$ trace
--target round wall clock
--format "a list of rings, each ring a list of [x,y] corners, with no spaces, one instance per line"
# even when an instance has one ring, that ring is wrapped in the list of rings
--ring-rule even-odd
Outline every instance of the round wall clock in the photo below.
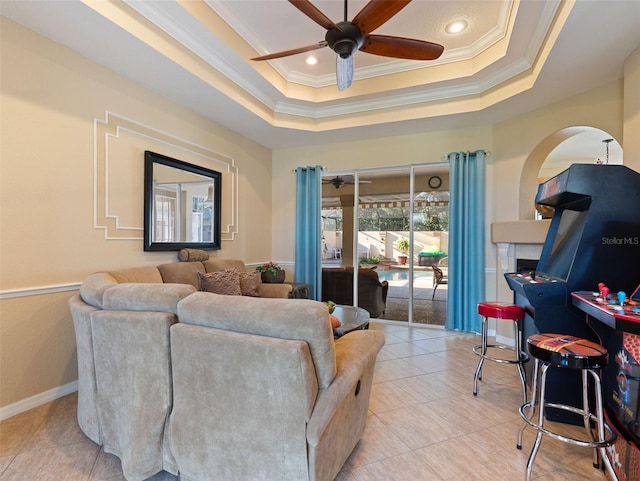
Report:
[[[430,188],[435,189],[439,188],[442,184],[442,179],[438,176],[433,176],[428,179],[428,184]]]

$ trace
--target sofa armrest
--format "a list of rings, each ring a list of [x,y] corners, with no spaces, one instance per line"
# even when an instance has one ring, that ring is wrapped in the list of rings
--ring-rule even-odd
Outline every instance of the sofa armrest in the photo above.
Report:
[[[289,298],[292,291],[292,286],[288,284],[266,283],[260,283],[258,286],[259,297],[266,298]]]
[[[94,307],[101,308],[103,307],[103,300],[105,291],[114,286],[119,282],[111,275],[105,272],[99,272],[89,275],[83,282],[80,288],[80,294],[83,301],[88,304]]]
[[[312,415],[307,428],[307,440],[310,445],[315,446],[319,443],[332,421],[349,418],[353,419],[360,417],[363,421],[363,429],[368,407],[374,366],[377,355],[384,344],[384,335],[380,332],[372,330],[360,330],[348,334],[335,341],[337,373],[330,385],[319,393]],[[359,392],[355,392],[360,381]],[[353,412],[359,410],[363,412]]]

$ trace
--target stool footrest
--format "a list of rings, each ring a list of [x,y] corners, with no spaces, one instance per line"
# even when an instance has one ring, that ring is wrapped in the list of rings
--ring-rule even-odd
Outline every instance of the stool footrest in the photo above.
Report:
[[[608,437],[602,441],[587,440],[575,438],[557,433],[544,428],[532,420],[530,416],[526,414],[526,410],[532,407],[532,402],[527,402],[519,408],[520,415],[525,422],[536,430],[561,441],[583,447],[592,448],[605,448],[611,445],[616,440],[617,436],[615,432],[605,421],[602,426],[608,432]],[[591,421],[597,422],[598,418],[594,415],[590,413],[586,413],[581,409],[571,406],[555,403],[545,403],[543,407],[565,410],[583,416],[587,415]]]
[[[498,358],[490,356],[486,354],[482,354],[482,345],[477,345],[472,348],[473,352],[480,357],[489,360],[500,363],[515,364],[521,364],[529,360],[529,356],[525,351],[520,351],[520,355],[518,360],[514,359],[510,359]],[[487,344],[486,349],[491,349],[489,348],[515,351],[514,347],[498,344]]]

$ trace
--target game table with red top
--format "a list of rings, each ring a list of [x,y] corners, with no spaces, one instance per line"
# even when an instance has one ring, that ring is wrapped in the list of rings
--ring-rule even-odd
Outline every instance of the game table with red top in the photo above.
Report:
[[[607,348],[610,358],[609,363],[602,373],[603,383],[602,387],[606,408],[606,416],[611,421],[619,435],[614,445],[608,448],[607,454],[613,465],[619,480],[640,479],[640,302],[638,297],[640,293],[640,285],[635,292],[626,298],[622,306],[616,299],[616,294],[612,293],[609,299],[603,299],[597,292],[579,291],[571,293],[572,304],[584,313],[586,322],[597,332],[601,339],[601,343]]]
[[[592,317],[612,328],[640,335],[640,303],[631,297],[627,298],[623,307],[617,302],[606,300],[599,297],[598,293],[587,291],[578,291],[571,294],[573,305],[587,314]]]

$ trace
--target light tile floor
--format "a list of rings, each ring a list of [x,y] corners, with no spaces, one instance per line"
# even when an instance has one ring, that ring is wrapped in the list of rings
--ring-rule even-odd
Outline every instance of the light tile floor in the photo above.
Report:
[[[480,339],[473,335],[456,333],[433,327],[415,327],[377,322],[370,326],[385,333],[386,341],[377,361],[368,422],[364,435],[335,481],[468,481],[477,480],[506,481],[523,480],[528,454],[533,438],[531,430],[526,431],[522,451],[516,449],[516,434],[521,422],[517,410],[521,402],[521,388],[514,366],[485,362],[478,397],[472,395],[473,376],[478,359],[470,350]],[[0,422],[0,481],[124,481],[118,458],[105,453],[81,433],[76,422],[77,395],[73,394]],[[591,451],[545,438],[533,469],[533,479],[540,481],[604,481],[604,475],[592,467]],[[151,481],[175,481],[177,477],[160,472]]]

